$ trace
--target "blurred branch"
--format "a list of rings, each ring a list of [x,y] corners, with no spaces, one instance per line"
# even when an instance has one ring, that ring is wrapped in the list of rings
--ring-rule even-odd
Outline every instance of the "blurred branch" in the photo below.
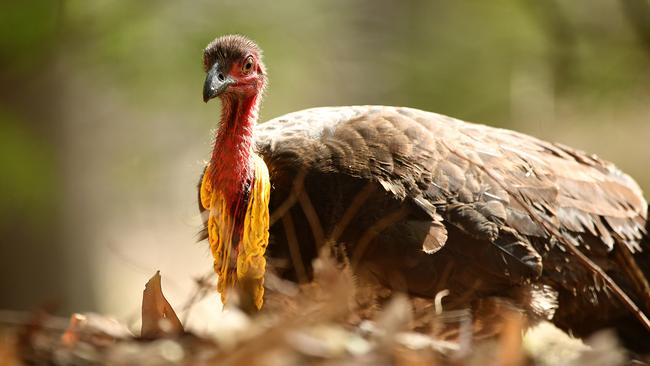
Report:
[[[559,4],[554,0],[541,1],[531,0],[524,0],[524,4],[546,34],[549,39],[550,45],[549,49],[553,69],[554,79],[554,83],[556,91],[562,91],[566,86],[570,84],[569,79],[574,63],[574,52],[576,44],[576,38],[574,30]]]
[[[650,55],[650,3],[644,0],[621,0],[621,4],[624,12],[632,27],[639,38],[646,52]]]

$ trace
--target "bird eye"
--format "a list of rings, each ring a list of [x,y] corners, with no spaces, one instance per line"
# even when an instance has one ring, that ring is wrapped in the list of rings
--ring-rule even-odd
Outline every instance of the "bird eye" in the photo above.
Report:
[[[250,57],[247,57],[243,66],[242,67],[242,73],[246,75],[250,73],[252,71],[253,67],[253,60],[252,56],[248,56]]]

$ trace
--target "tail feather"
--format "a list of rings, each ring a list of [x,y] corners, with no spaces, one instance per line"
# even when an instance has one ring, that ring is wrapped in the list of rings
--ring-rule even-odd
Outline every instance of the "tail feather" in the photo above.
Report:
[[[634,257],[637,264],[645,276],[645,278],[650,280],[650,217],[646,218],[645,232],[640,242],[641,251],[635,254]],[[648,207],[648,213],[650,216],[650,204]]]
[[[650,336],[649,332],[635,319],[631,317],[627,320],[616,325],[616,330],[624,345],[631,350],[643,354],[650,354],[650,342],[647,341]],[[646,222],[644,235],[640,242],[641,251],[634,254],[634,260],[642,273],[646,280],[650,280],[650,217]],[[646,315],[650,315],[650,310],[644,301],[639,301],[637,304],[642,307]],[[648,208],[648,213],[650,213],[650,204]]]

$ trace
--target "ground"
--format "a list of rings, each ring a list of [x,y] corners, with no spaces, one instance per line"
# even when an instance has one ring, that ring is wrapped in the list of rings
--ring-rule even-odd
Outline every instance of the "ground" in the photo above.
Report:
[[[183,365],[206,364],[233,365],[563,365],[609,365],[644,364],[639,361],[631,361],[610,331],[595,335],[584,343],[567,335],[549,323],[542,323],[525,331],[526,321],[522,313],[503,306],[501,317],[503,324],[499,336],[479,340],[471,339],[472,329],[476,327],[467,311],[448,312],[429,301],[391,294],[386,299],[378,289],[360,286],[346,267],[337,264],[327,256],[322,256],[315,262],[316,276],[312,284],[297,286],[270,275],[267,279],[266,303],[262,312],[251,315],[234,305],[236,298],[221,312],[211,275],[198,279],[196,293],[181,310],[184,314],[182,322],[163,295],[160,273],[156,273],[147,284],[143,293],[142,320],[139,333],[108,316],[96,314],[75,314],[70,319],[58,318],[42,313],[23,314],[13,313],[0,314],[3,322],[0,331],[0,363],[4,365],[40,364],[77,365],[109,364],[114,365]],[[215,316],[211,319],[191,318],[192,307],[213,306]],[[453,333],[447,325],[453,323],[460,324]]]

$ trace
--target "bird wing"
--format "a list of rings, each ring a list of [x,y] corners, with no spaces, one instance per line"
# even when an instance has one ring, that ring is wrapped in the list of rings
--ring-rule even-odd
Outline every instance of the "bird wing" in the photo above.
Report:
[[[477,211],[487,217],[494,216],[521,234],[545,238],[551,236],[547,229],[562,233],[587,233],[599,238],[609,251],[617,240],[627,245],[631,252],[640,251],[639,242],[644,234],[647,217],[647,203],[635,181],[612,164],[597,157],[559,144],[554,144],[517,132],[464,122],[443,116],[430,114],[425,123],[436,137],[440,154],[437,158],[437,164],[455,166],[440,169],[428,196],[448,195],[452,193],[461,204],[477,205]],[[454,179],[446,183],[444,176],[450,176],[449,171],[458,171]]]
[[[438,114],[407,108],[373,106],[316,108],[289,114],[259,125],[255,131],[258,150],[272,170],[300,166],[325,173],[340,173],[376,181],[399,199],[410,199],[431,216],[434,223],[446,222],[479,239],[485,239],[502,252],[504,261],[514,261],[530,269],[535,276],[541,274],[540,248],[533,247],[530,241],[534,238],[544,238],[551,242],[557,231],[578,247],[581,243],[581,234],[588,234],[599,239],[604,251],[611,251],[615,241],[625,244],[632,253],[640,251],[639,242],[644,233],[647,216],[647,204],[634,180],[617,169],[613,164],[559,144],[549,143],[521,133],[465,122]]]

